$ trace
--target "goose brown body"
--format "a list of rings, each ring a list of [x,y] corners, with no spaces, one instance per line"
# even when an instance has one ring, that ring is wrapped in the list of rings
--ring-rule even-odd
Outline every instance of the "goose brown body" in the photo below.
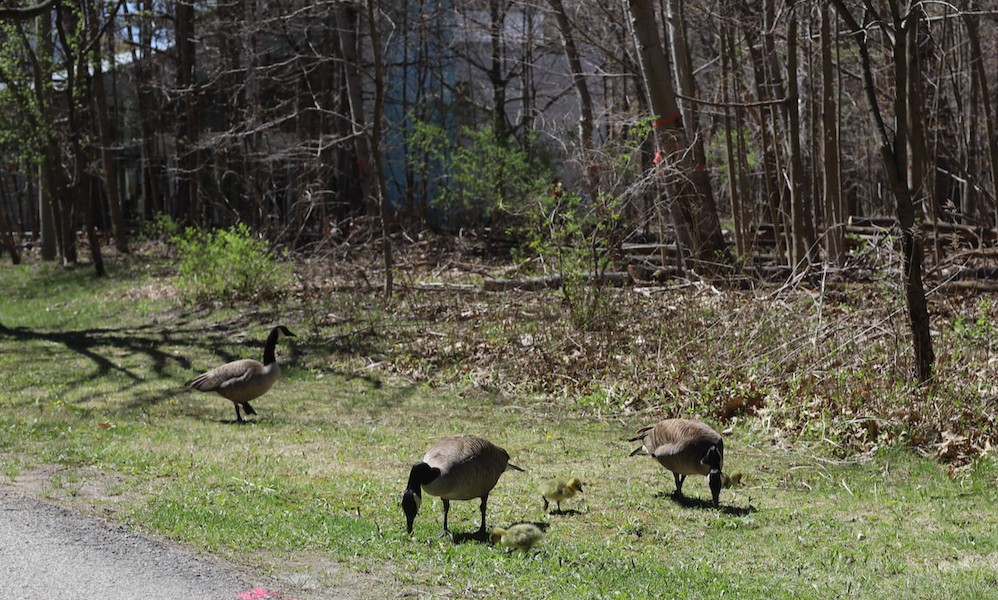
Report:
[[[637,431],[637,436],[628,441],[641,441],[642,445],[631,454],[636,454],[643,450],[674,474],[677,495],[682,495],[682,485],[687,475],[708,475],[715,506],[718,502],[718,497],[721,481],[721,470],[723,466],[723,439],[715,430],[702,422],[684,419],[665,419],[652,426],[645,427]]]
[[[481,497],[481,521],[480,534],[485,532],[485,517],[488,496],[506,469],[523,470],[509,463],[509,455],[504,449],[484,439],[473,436],[450,436],[442,439],[427,451],[421,462],[412,467],[407,487],[403,495],[403,508],[407,517],[407,531],[411,533],[413,521],[418,511],[423,491],[443,499],[444,509],[443,531],[448,532],[449,501],[454,500],[469,500]]]
[[[295,336],[286,327],[278,326],[272,329],[265,346],[263,363],[252,359],[242,359],[230,362],[204,373],[189,381],[184,385],[202,392],[215,392],[234,403],[238,422],[244,421],[240,412],[240,405],[247,414],[257,414],[249,402],[263,395],[273,386],[280,374],[280,367],[277,362],[275,350],[278,339],[282,336]]]
[[[225,364],[207,372],[188,382],[187,386],[202,392],[215,392],[237,404],[246,403],[259,397],[270,389],[279,376],[281,367],[275,362],[269,365],[265,365],[258,361],[251,359],[242,359]]]

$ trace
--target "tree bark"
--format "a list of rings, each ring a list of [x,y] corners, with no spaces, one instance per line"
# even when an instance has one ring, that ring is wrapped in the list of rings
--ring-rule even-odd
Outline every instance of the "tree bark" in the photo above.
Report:
[[[734,59],[733,53],[729,53],[726,41],[730,31],[730,25],[722,23],[719,39],[722,77],[723,119],[727,174],[732,212],[735,244],[737,256],[739,260],[745,257],[747,253],[747,246],[745,237],[746,221],[739,185],[739,167],[738,154],[735,148],[735,135],[740,137],[741,132],[733,127],[731,100],[733,91],[732,70],[731,65]]]
[[[385,78],[379,26],[377,21],[378,13],[375,0],[368,0],[367,5],[372,51],[375,92],[370,139],[371,152],[374,163],[374,175],[376,179],[376,198],[379,210],[381,224],[383,263],[385,271],[385,279],[383,291],[386,298],[390,298],[393,293],[393,256],[390,233],[390,209],[388,197],[385,187],[385,180],[381,149],[382,130],[384,119],[384,107],[386,83]]]
[[[14,265],[20,264],[21,260],[20,254],[15,243],[6,219],[6,212],[3,206],[0,206],[0,238],[5,249],[9,254]],[[5,194],[0,194],[0,199],[6,204]]]
[[[811,200],[804,197],[806,193],[805,176],[801,154],[800,136],[799,93],[797,78],[797,38],[798,30],[796,14],[791,10],[787,16],[788,25],[787,38],[787,60],[788,80],[786,106],[788,127],[788,150],[790,169],[789,183],[792,225],[792,245],[793,269],[795,273],[807,269],[811,261],[811,249],[814,243],[813,230],[808,222],[805,206]]]
[[[66,116],[71,157],[71,169],[66,204],[80,206],[83,212],[84,226],[96,277],[105,277],[106,271],[99,238],[95,228],[95,214],[90,174],[87,170],[88,158],[83,146],[84,132],[84,120],[79,113],[85,103],[77,101],[77,97],[82,95],[83,83],[89,75],[86,58],[88,42],[75,37],[71,43],[66,26],[72,24],[72,20],[81,17],[72,13],[67,13],[60,4],[56,12],[55,26],[64,56],[66,77],[64,94],[66,99]],[[69,235],[75,237],[71,220],[68,224]],[[100,43],[95,37],[88,43]]]
[[[821,68],[822,78],[821,95],[822,152],[823,156],[822,175],[824,192],[826,257],[834,264],[841,265],[845,258],[845,227],[846,221],[842,199],[841,178],[841,162],[838,131],[838,107],[836,101],[836,88],[835,71],[832,54],[831,13],[828,4],[822,3],[821,8],[820,38]]]
[[[199,208],[198,150],[199,130],[197,110],[198,101],[195,86],[195,68],[196,64],[195,43],[195,13],[193,0],[178,0],[175,13],[176,23],[176,40],[178,56],[177,83],[180,99],[177,109],[177,122],[176,159],[178,172],[177,181],[177,202],[180,213],[188,223],[200,223]]]
[[[562,0],[548,0],[556,19],[563,46],[563,50],[569,67],[580,110],[579,127],[579,138],[584,164],[588,164],[594,145],[593,134],[594,130],[593,103],[572,28],[563,4]],[[592,169],[587,169],[587,180],[590,196],[594,198],[597,191],[597,184],[595,174]]]
[[[976,15],[970,15],[965,12],[963,18],[967,33],[970,46],[972,75],[977,77],[981,91],[981,97],[986,128],[987,144],[990,162],[992,188],[991,199],[998,199],[998,133],[995,126],[995,120],[998,116],[994,112],[988,87],[988,78],[985,71],[985,62],[981,46]],[[994,203],[992,207],[995,220],[998,221],[998,203]],[[986,180],[983,176],[979,180]]]
[[[372,155],[371,140],[367,133],[366,120],[357,39],[357,6],[351,2],[337,3],[335,9],[339,40],[346,73],[346,85],[354,138],[354,150],[356,154],[356,166],[364,196],[362,211],[369,215],[376,214],[379,209],[376,177]]]

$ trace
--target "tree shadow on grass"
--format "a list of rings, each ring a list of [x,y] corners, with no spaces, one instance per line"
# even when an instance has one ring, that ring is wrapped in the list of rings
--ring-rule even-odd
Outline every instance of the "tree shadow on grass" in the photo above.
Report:
[[[65,381],[55,381],[57,373],[52,373],[52,383],[58,384],[62,394],[81,391],[97,379],[117,374],[129,381],[116,391],[127,391],[157,379],[172,379],[169,369],[192,370],[191,362],[185,355],[168,352],[162,349],[169,346],[191,346],[191,340],[198,340],[198,346],[208,348],[226,361],[235,359],[224,349],[228,344],[223,340],[205,336],[203,330],[192,325],[168,326],[151,324],[134,327],[105,327],[63,331],[56,331],[6,326],[0,322],[0,337],[19,343],[19,349],[30,354],[21,360],[32,361],[65,361],[63,354],[67,351],[88,360],[93,366],[92,370],[74,370],[76,375]],[[171,398],[183,389],[179,383],[176,388],[151,392],[137,392],[129,407],[145,406]],[[94,391],[77,399],[80,404],[100,396],[103,392]],[[122,354],[128,355],[117,360],[109,357]]]
[[[67,350],[85,357],[94,364],[96,370],[79,380],[88,380],[95,376],[105,376],[114,371],[122,374],[132,381],[140,381],[145,378],[132,370],[117,364],[97,350],[103,348],[122,350],[133,354],[138,353],[147,356],[155,373],[165,375],[166,370],[172,362],[184,368],[190,368],[189,360],[182,356],[175,356],[159,349],[163,344],[172,342],[171,330],[164,330],[150,325],[133,328],[96,328],[71,331],[45,331],[19,327],[10,328],[0,323],[0,336],[11,338],[19,342],[45,342],[61,345]]]
[[[75,404],[83,404],[107,395],[107,387],[94,386],[95,382],[108,377],[124,378],[126,382],[115,387],[111,393],[132,395],[122,408],[130,410],[147,408],[191,392],[182,386],[185,381],[227,362],[243,358],[262,359],[267,334],[240,336],[236,334],[262,324],[272,325],[273,314],[259,311],[241,314],[235,318],[206,325],[198,314],[189,314],[174,322],[144,324],[136,326],[82,328],[68,331],[0,325],[0,339],[22,355],[18,361],[28,364],[33,363],[40,373],[33,379],[44,379],[41,385],[57,390],[60,395],[70,397]],[[283,350],[291,366],[305,355],[317,356],[329,351],[328,340],[311,336],[288,339]],[[406,386],[392,393],[379,395],[381,408],[404,404],[417,390],[418,386]],[[361,379],[373,389],[382,388],[381,379],[362,373],[337,372],[333,374],[349,379]],[[84,358],[93,368],[48,368],[44,363],[60,364],[77,358]],[[193,365],[188,355],[197,353],[212,356],[201,363]],[[170,348],[184,348],[179,354]],[[148,385],[158,383],[153,390]]]

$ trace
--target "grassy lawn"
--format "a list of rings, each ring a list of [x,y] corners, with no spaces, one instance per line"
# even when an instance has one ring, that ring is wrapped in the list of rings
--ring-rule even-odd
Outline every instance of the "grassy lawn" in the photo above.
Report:
[[[778,407],[749,414],[711,409],[714,395],[756,399],[752,386],[703,378],[688,400],[661,390],[655,402],[618,401],[611,381],[530,392],[480,358],[483,340],[506,353],[525,348],[569,361],[571,354],[554,344],[557,303],[526,307],[518,294],[475,296],[428,291],[403,295],[389,307],[367,292],[310,283],[295,302],[187,308],[171,294],[169,271],[157,260],[132,258],[115,267],[107,281],[94,281],[89,270],[33,264],[0,268],[0,484],[104,515],[273,575],[297,598],[324,598],[324,590],[350,585],[357,597],[436,596],[522,598],[986,598],[998,587],[998,469],[989,457],[954,467],[914,451],[900,434],[883,443],[849,441],[871,421],[857,408],[852,430],[817,409],[808,427],[798,424],[808,413]],[[437,438],[454,433],[478,434],[504,446],[524,473],[506,472],[489,499],[489,527],[536,521],[547,529],[546,539],[528,556],[466,538],[478,521],[478,501],[452,503],[450,526],[456,539],[440,537],[442,505],[427,495],[410,537],[399,504],[409,468]],[[709,508],[705,477],[686,481],[687,502],[672,499],[672,475],[646,456],[628,457],[635,444],[626,441],[637,428],[674,413],[702,416],[725,433],[725,471],[745,474],[741,486],[721,491],[721,509]],[[260,415],[244,426],[234,425],[232,404],[218,396],[190,393],[181,384],[203,370],[238,357],[259,358],[268,329],[282,322],[298,335],[277,347],[284,374],[272,391],[253,404]],[[577,476],[586,483],[584,494],[563,504],[564,514],[544,515],[538,486],[552,476]],[[667,371],[667,367],[634,362],[641,348],[623,347],[594,375]],[[810,381],[793,369],[786,398],[839,377],[829,352]],[[832,403],[864,396],[858,382],[820,396]],[[957,348],[942,353],[941,363],[967,361]],[[763,342],[776,334],[759,327],[749,331]],[[717,370],[734,378],[732,363],[721,361]],[[856,382],[882,376],[876,365]],[[985,361],[978,373],[996,369]],[[695,317],[709,323],[706,309]]]

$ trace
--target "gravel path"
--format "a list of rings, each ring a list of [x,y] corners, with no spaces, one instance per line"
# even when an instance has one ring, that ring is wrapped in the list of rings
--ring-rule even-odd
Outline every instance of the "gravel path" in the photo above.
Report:
[[[0,491],[0,582],[0,599],[52,600],[88,598],[135,600],[158,598],[212,600],[260,600],[264,598],[290,598],[251,582],[246,575],[213,559],[199,557],[175,546],[130,532],[123,528],[15,493]]]

